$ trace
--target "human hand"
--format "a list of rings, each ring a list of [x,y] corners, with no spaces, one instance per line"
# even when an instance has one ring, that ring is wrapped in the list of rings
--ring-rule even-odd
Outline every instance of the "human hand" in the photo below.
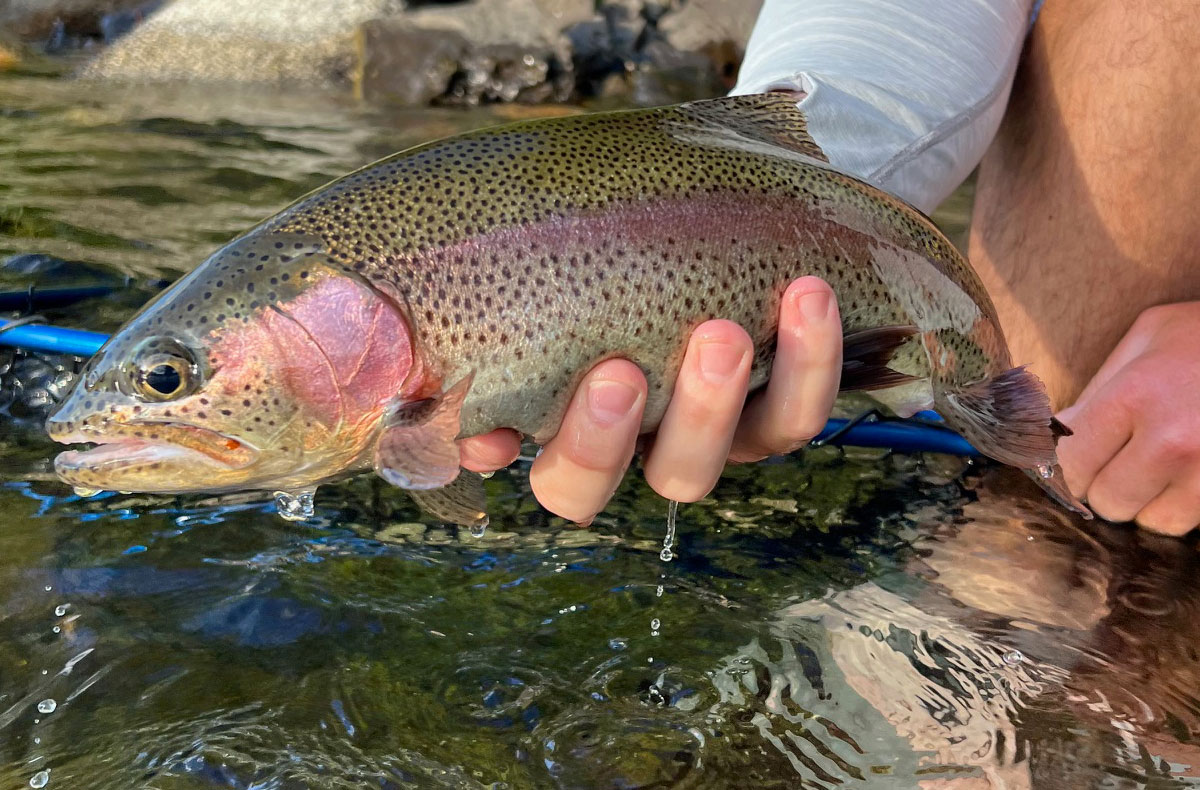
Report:
[[[790,284],[782,298],[776,355],[768,387],[747,404],[746,399],[753,349],[747,332],[731,321],[711,320],[699,326],[691,336],[671,401],[643,464],[648,484],[663,497],[683,502],[700,500],[714,487],[727,461],[745,462],[800,448],[823,428],[836,396],[841,372],[841,321],[832,289],[817,277],[803,277]],[[646,398],[647,382],[637,365],[616,358],[596,365],[579,385],[559,431],[533,463],[529,479],[535,495],[545,508],[569,520],[585,524],[603,509],[621,481],[633,455]],[[460,441],[461,464],[470,471],[487,472],[509,465],[519,454],[520,436],[511,430],[503,429]]]
[[[1143,311],[1074,404],[1057,416],[1075,433],[1059,441],[1058,453],[1069,487],[1101,517],[1116,522],[1133,521],[1155,532],[1181,536],[1200,524],[1200,342],[1200,301],[1153,307]]]

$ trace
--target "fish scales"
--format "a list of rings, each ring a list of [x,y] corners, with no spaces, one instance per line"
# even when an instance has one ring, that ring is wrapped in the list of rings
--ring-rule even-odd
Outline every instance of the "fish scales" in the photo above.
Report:
[[[82,382],[51,417],[47,429],[60,442],[98,441],[96,450],[60,454],[55,467],[64,480],[92,488],[155,491],[261,489],[300,490],[371,466],[439,516],[468,523],[483,516],[482,488],[459,473],[456,438],[508,426],[543,442],[554,435],[578,381],[593,364],[610,357],[629,357],[645,371],[650,388],[642,430],[651,431],[663,416],[690,332],[708,318],[728,318],[744,326],[756,345],[752,386],[764,383],[772,360],[780,299],[789,281],[808,273],[828,280],[838,297],[846,343],[845,387],[863,389],[902,414],[934,405],[985,454],[1026,469],[1060,500],[1082,509],[1057,476],[1054,443],[1066,429],[1053,419],[1040,381],[1012,365],[990,299],[965,260],[928,219],[900,201],[829,166],[789,94],[707,100],[663,108],[529,121],[430,142],[370,165],[312,193],[225,246],[134,317],[89,364]]]
[[[653,429],[662,416],[690,329],[707,319],[722,316],[745,326],[758,348],[752,380],[759,385],[768,370],[780,298],[789,281],[807,273],[827,279],[837,295],[847,330],[912,321],[869,263],[872,245],[918,246],[942,275],[994,320],[990,300],[950,243],[929,223],[914,222],[910,207],[778,144],[805,140],[803,118],[786,94],[735,100],[749,110],[788,120],[774,140],[757,140],[720,121],[738,117],[704,112],[704,103],[642,111],[533,121],[432,142],[372,165],[300,202],[271,223],[271,228],[319,237],[349,270],[393,287],[402,295],[420,345],[451,382],[473,370],[476,378],[464,409],[464,436],[506,425],[545,441],[553,435],[575,384],[591,364],[609,357],[629,357],[646,371],[650,387],[643,429]],[[977,380],[1010,367],[1001,341],[993,332],[982,338],[952,337],[964,374]],[[915,341],[909,351],[909,372],[928,376]],[[926,292],[927,313],[937,313],[938,293]]]

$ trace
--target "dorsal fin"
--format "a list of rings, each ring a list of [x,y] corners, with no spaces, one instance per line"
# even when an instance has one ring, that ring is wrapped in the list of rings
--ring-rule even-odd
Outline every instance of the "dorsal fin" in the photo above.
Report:
[[[788,92],[771,92],[767,93],[725,97],[691,102],[681,105],[679,109],[706,124],[722,127],[738,137],[780,147],[828,163],[828,158],[809,134],[805,114],[798,108],[796,94]]]

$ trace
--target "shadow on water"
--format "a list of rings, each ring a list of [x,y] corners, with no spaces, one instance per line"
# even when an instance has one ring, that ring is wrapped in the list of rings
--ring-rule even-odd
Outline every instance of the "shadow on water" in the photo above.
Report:
[[[0,367],[10,398],[0,453],[0,786],[119,788],[694,788],[761,787],[965,788],[1184,787],[1197,780],[1197,561],[1192,545],[1074,520],[1006,470],[967,470],[955,459],[824,448],[772,463],[731,469],[710,499],[680,509],[675,560],[660,562],[666,505],[631,474],[605,515],[586,530],[570,528],[536,508],[523,466],[488,481],[494,519],[482,538],[427,522],[402,495],[368,477],[321,489],[312,521],[289,525],[259,498],[75,497],[49,478],[50,445],[37,431],[37,418],[72,374],[63,359],[5,357]],[[0,176],[0,255],[56,255],[142,278],[186,269],[219,241],[330,176],[404,144],[487,120],[448,114],[374,115],[327,98],[239,101],[147,94],[92,97],[62,83],[24,79],[0,84],[0,145],[25,154]],[[58,316],[108,330],[136,305],[137,287],[127,295]]]

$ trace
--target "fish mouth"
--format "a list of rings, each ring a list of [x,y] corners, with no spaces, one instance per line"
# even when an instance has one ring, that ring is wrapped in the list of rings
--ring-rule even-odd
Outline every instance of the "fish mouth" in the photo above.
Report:
[[[129,467],[157,464],[174,467],[183,464],[200,464],[211,469],[236,470],[250,465],[257,458],[258,450],[240,440],[206,428],[178,423],[141,421],[134,423],[110,425],[103,431],[85,429],[61,434],[51,433],[51,438],[62,444],[93,444],[90,448],[64,451],[55,458],[55,468],[59,474],[69,478],[71,472],[112,472]]]

